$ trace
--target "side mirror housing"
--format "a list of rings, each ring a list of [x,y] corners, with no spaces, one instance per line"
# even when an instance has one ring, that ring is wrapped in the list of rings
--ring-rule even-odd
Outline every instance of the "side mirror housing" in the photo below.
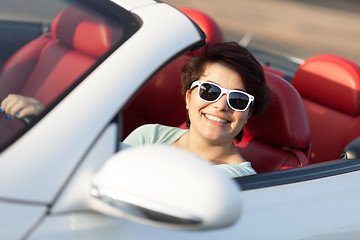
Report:
[[[342,159],[360,159],[360,136],[349,143],[343,150],[339,158]]]
[[[91,201],[93,209],[99,212],[117,217],[124,218],[145,224],[182,229],[211,229],[228,227],[235,223],[240,216],[241,204],[241,190],[235,182],[213,167],[209,162],[180,149],[157,145],[152,146],[136,147],[123,150],[111,157],[94,177],[92,182]]]

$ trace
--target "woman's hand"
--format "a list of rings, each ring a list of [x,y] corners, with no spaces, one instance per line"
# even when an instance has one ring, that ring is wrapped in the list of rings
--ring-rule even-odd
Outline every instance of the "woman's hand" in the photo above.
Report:
[[[1,105],[1,112],[3,112],[8,115],[10,119],[15,117],[20,118],[31,115],[38,115],[44,110],[44,106],[37,100],[33,98],[27,97],[21,95],[13,94],[9,94],[7,97],[2,100]]]

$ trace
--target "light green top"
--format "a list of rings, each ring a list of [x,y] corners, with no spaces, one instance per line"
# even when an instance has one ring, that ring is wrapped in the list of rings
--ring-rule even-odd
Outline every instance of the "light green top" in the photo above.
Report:
[[[180,138],[184,134],[189,130],[182,129],[175,127],[171,127],[158,124],[148,124],[139,127],[132,132],[124,141],[124,143],[133,146],[137,146],[155,144],[163,144],[170,145]],[[215,167],[228,176],[233,178],[236,177],[249,175],[256,174],[255,170],[251,166],[251,162],[244,162],[240,164],[225,164],[213,165]]]

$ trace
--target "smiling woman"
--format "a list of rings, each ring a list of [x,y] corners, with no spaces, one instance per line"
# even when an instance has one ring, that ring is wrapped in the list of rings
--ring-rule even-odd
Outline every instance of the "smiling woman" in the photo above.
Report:
[[[200,56],[194,57],[187,62],[183,69],[182,81],[188,115],[186,126],[190,129],[184,129],[159,125],[146,125],[138,128],[127,137],[124,142],[133,146],[152,144],[166,144],[186,150],[213,163],[219,169],[231,177],[235,177],[254,174],[251,164],[243,158],[234,145],[234,138],[241,140],[244,126],[251,115],[259,113],[265,108],[269,93],[264,78],[264,73],[262,67],[248,50],[235,43],[223,43],[207,47]]]
[[[0,113],[0,139],[13,129],[16,135],[0,146],[0,239],[70,239],[203,240],[267,239],[330,239],[337,235],[339,239],[357,239],[360,234],[360,159],[329,161],[309,164],[312,142],[311,119],[319,116],[318,126],[329,126],[330,122],[335,124],[331,134],[350,126],[349,121],[334,121],[345,118],[326,117],[335,110],[321,108],[321,116],[306,111],[305,104],[312,100],[296,92],[298,72],[292,83],[293,68],[307,70],[317,57],[308,59],[299,67],[293,60],[256,49],[252,52],[259,62],[267,63],[264,74],[261,66],[246,49],[234,43],[214,45],[213,34],[200,30],[197,16],[182,12],[160,1],[146,0],[78,0],[61,13],[51,28],[24,48],[34,50],[46,46],[38,57],[30,58],[25,53],[8,58],[0,53],[0,59],[7,63],[0,69],[0,101],[12,94],[29,93],[29,97],[42,101],[45,108],[30,125],[25,126],[17,120],[7,120],[4,113]],[[343,95],[355,96],[341,88],[349,72],[354,72],[352,86],[360,86],[360,66],[354,65],[345,72],[338,70],[332,65],[325,65],[320,69],[317,61],[312,76],[330,83],[313,88],[309,86],[309,71],[301,87],[317,96],[330,97],[338,106],[349,107]],[[54,0],[1,0],[0,6],[0,47],[9,48],[16,38],[5,41],[10,29],[15,32],[14,24],[1,13],[5,9],[3,3],[16,2],[14,9],[23,8],[26,2],[43,2],[51,5],[32,4],[37,7],[52,9]],[[342,140],[318,129],[317,133],[324,138],[317,146],[333,150]],[[102,33],[121,38],[104,48],[98,46]],[[134,145],[157,144],[131,148],[120,142],[136,129],[125,141]],[[346,119],[359,123],[359,117],[347,114]],[[358,140],[349,145],[350,150],[360,146]],[[18,20],[17,25],[31,30],[30,26]],[[18,131],[9,125],[18,123],[23,130]],[[199,55],[206,41],[210,46]],[[19,76],[29,81],[22,86]],[[16,31],[21,35],[27,35],[28,31]],[[351,93],[360,93],[359,88],[353,89]],[[267,87],[271,93],[269,101]]]

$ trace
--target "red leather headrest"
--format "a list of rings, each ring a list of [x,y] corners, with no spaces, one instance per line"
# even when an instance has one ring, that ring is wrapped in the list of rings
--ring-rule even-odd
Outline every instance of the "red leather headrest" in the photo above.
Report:
[[[263,64],[262,66],[264,71],[270,72],[275,74],[283,78],[284,78],[286,74],[285,73],[281,71],[268,66]]]
[[[65,44],[81,52],[94,57],[100,57],[106,53],[114,43],[120,40],[123,35],[123,31],[122,26],[108,18],[76,2],[75,4],[71,5],[62,11],[54,20],[51,25],[51,30],[54,37],[61,40]]]
[[[305,149],[309,147],[310,141],[310,129],[304,106],[300,96],[291,84],[282,78],[272,73],[265,72],[265,76],[266,82],[271,91],[271,98],[268,106],[265,111],[257,115],[251,116],[246,126],[246,130],[254,137],[267,143],[281,147],[286,147],[298,149]]]
[[[179,10],[189,17],[192,20],[196,23],[205,34],[207,36],[206,43],[209,44],[223,43],[223,36],[221,31],[219,27],[214,20],[204,13],[198,10],[191,8],[180,8]]]
[[[308,59],[300,66],[293,79],[292,84],[298,91],[302,97],[316,102],[345,113],[356,116],[360,114],[360,67],[353,62],[344,58],[332,55],[318,55]]]

